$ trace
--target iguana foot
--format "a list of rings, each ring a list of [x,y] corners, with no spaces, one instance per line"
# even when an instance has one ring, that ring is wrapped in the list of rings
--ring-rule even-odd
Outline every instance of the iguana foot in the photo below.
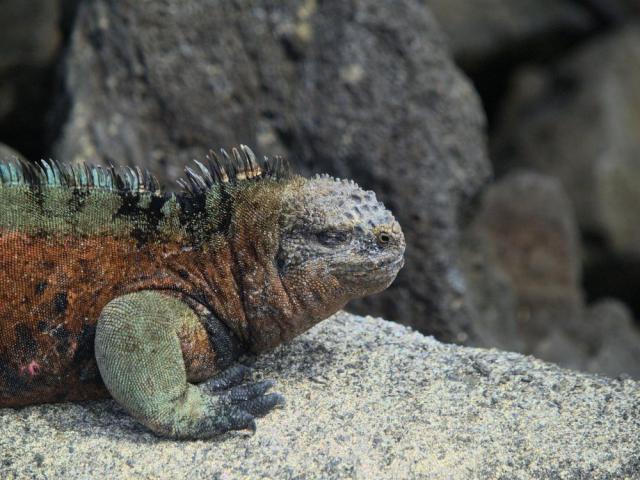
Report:
[[[275,382],[271,380],[267,380],[258,382],[239,385],[225,391],[219,396],[235,404],[240,408],[256,416],[263,416],[275,407],[284,405],[285,399],[280,393],[274,393],[266,394],[266,391],[275,385]]]
[[[212,394],[221,398],[234,404],[240,409],[255,416],[263,416],[275,407],[284,405],[285,401],[283,396],[278,393],[274,393],[266,394],[266,391],[273,387],[276,383],[272,380],[265,380],[257,382],[245,383],[241,383],[251,376],[252,369],[242,364],[235,364],[211,379],[201,384],[201,388],[207,393]]]
[[[270,380],[239,385],[213,393],[201,393],[206,400],[205,410],[216,414],[214,415],[204,415],[197,426],[188,434],[188,438],[203,438],[213,434],[222,433],[232,430],[248,429],[255,432],[256,428],[255,417],[262,417],[276,407],[284,405],[284,397],[277,393],[265,393],[276,383]]]

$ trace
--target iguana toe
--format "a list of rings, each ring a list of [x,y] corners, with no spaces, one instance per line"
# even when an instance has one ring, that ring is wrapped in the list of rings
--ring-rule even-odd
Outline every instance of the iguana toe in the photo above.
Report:
[[[281,394],[277,393],[272,393],[245,401],[240,404],[240,407],[255,416],[264,416],[276,407],[284,406],[285,400]]]
[[[251,376],[252,370],[251,368],[238,362],[205,382],[201,384],[208,392],[214,392],[223,391],[240,384]]]
[[[245,384],[233,387],[221,394],[223,397],[228,399],[233,402],[249,400],[260,396],[275,385],[274,380],[265,380],[257,382]]]

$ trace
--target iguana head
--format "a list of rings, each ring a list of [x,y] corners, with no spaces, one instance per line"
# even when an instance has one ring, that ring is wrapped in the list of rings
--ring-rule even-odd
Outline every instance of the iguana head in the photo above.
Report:
[[[224,152],[221,157],[211,154],[209,167],[198,163],[199,173],[188,169],[181,206],[193,212],[181,217],[188,220],[185,231],[213,246],[209,254],[214,266],[226,267],[221,258],[228,258],[230,288],[236,288],[242,311],[230,312],[227,304],[232,295],[220,288],[211,290],[209,297],[223,296],[225,307],[216,312],[248,347],[255,352],[266,350],[298,335],[343,307],[348,301],[384,290],[393,281],[403,264],[405,240],[398,222],[372,192],[363,190],[351,180],[340,180],[324,175],[308,179],[290,174],[285,162],[278,157],[260,164],[249,148],[243,146],[228,155]],[[217,278],[221,275],[214,269],[213,276]]]
[[[282,210],[280,246],[277,258],[278,268],[284,273],[295,271],[315,271],[319,276],[333,277],[339,285],[342,293],[351,298],[360,297],[384,290],[393,281],[404,262],[405,240],[400,226],[392,214],[376,197],[375,192],[363,190],[351,180],[338,180],[325,174],[309,179],[305,179],[293,184],[286,194]]]
[[[188,183],[182,182],[187,189],[208,192],[207,206],[210,212],[205,219],[211,227],[230,223],[220,219],[220,214],[230,210],[229,204],[225,206],[225,197],[233,198],[233,227],[229,234],[235,244],[234,248],[246,258],[249,250],[263,262],[269,259],[274,261],[281,278],[290,280],[290,291],[313,291],[312,281],[338,304],[384,290],[393,281],[403,264],[405,241],[401,228],[390,211],[377,199],[374,192],[364,190],[351,180],[336,179],[327,175],[319,175],[309,179],[290,174],[285,161],[279,156],[260,165],[249,147],[242,146],[228,155],[223,151],[221,158],[211,152],[209,168],[202,166],[201,175],[189,170]],[[251,269],[249,263],[241,268]],[[219,188],[209,188],[217,183]],[[208,229],[202,226],[196,230]]]

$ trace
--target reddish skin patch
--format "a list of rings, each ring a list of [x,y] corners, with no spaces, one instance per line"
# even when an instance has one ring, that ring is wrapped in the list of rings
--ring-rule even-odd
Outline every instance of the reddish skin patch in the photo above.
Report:
[[[184,249],[180,242],[152,242],[141,245],[134,240],[106,236],[97,238],[40,237],[14,232],[0,232],[0,355],[0,408],[42,403],[103,398],[109,395],[100,378],[94,357],[95,326],[104,306],[118,296],[141,290],[159,290],[183,299],[193,308],[195,299],[205,302],[247,348],[255,352],[264,351],[298,335],[344,306],[349,298],[335,278],[321,275],[322,268],[293,273],[281,279],[274,262],[276,246],[251,233],[265,229],[248,221],[243,225],[235,224],[233,240],[213,239],[207,248]],[[199,332],[179,335],[189,382],[203,381],[217,373],[215,352],[211,348],[205,329],[202,325]],[[19,377],[20,367],[34,362],[38,364],[37,377]],[[34,341],[25,348],[16,333],[17,329],[24,335],[25,326]]]
[[[28,365],[20,367],[20,373],[24,375],[25,374],[27,374],[33,377],[34,376],[38,375],[40,372],[40,365],[34,360],[32,360]]]
[[[36,237],[14,232],[0,234],[0,351],[0,407],[70,400],[79,400],[107,397],[108,393],[99,377],[93,353],[94,327],[104,306],[113,299],[123,294],[146,289],[163,290],[174,295],[207,294],[200,291],[202,279],[190,275],[181,279],[176,271],[198,272],[189,265],[196,261],[202,262],[203,251],[182,252],[177,243],[152,243],[139,247],[135,241],[105,237],[100,238]],[[206,341],[206,334],[183,343],[185,359],[195,358],[186,365],[194,364],[200,378],[215,373],[215,355]],[[20,325],[30,332],[33,342],[29,349],[22,348],[15,329]],[[232,296],[226,292],[225,299]]]

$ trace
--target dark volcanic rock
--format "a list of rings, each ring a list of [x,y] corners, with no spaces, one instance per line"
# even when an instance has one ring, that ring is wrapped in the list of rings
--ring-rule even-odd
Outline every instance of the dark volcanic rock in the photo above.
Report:
[[[467,70],[489,76],[500,83],[499,76],[506,73],[509,64],[535,59],[545,62],[589,36],[614,29],[640,16],[640,2],[634,0],[426,0],[427,4],[431,9],[446,35],[456,60]],[[486,69],[494,69],[493,73]]]
[[[581,228],[606,243],[616,254],[640,257],[640,224],[637,220],[637,208],[640,203],[640,95],[640,28],[636,26],[615,34],[595,39],[548,69],[523,71],[517,79],[501,119],[494,147],[494,157],[498,170],[507,170],[516,166],[524,166],[558,177],[572,200]]]
[[[60,45],[61,36],[58,26],[60,4],[59,0],[38,0],[27,2],[19,0],[3,0],[2,5],[2,14],[0,18],[0,39],[2,43],[2,48],[0,52],[0,72],[23,66],[39,67],[48,65],[53,59]]]
[[[62,33],[60,29],[61,7],[61,0],[5,0],[0,2],[0,140],[4,141],[42,155],[42,151],[38,149],[44,127],[44,118],[49,99],[53,75],[53,65],[58,56],[62,41]]]
[[[167,181],[179,175],[182,165],[193,157],[202,157],[208,148],[246,142],[262,154],[285,154],[306,171],[323,171],[357,180],[363,186],[375,190],[398,216],[408,238],[407,264],[394,286],[385,293],[352,306],[359,311],[376,312],[451,340],[464,340],[471,334],[457,249],[461,217],[489,174],[482,131],[484,119],[475,92],[452,64],[430,12],[419,0],[404,0],[391,3],[372,0],[196,2],[150,2],[97,0],[82,5],[66,67],[66,84],[71,96],[69,115],[55,156],[71,160],[113,161],[147,166]]]
[[[471,228],[472,240],[469,245],[482,251],[484,263],[505,275],[516,302],[516,335],[525,342],[525,351],[531,352],[541,339],[557,328],[561,328],[567,331],[576,331],[575,323],[582,315],[582,302],[579,286],[579,265],[580,261],[578,235],[570,202],[558,181],[547,176],[526,172],[521,172],[509,175],[489,188],[483,199],[482,207]],[[498,305],[505,292],[497,291],[497,297],[483,299],[489,304]],[[482,289],[486,288],[486,280],[480,279],[477,283]],[[504,320],[510,315],[500,315]]]
[[[544,175],[528,172],[519,172],[508,175],[490,187],[484,196],[481,209],[466,235],[465,270],[468,280],[469,303],[475,310],[476,328],[483,344],[526,352],[567,367],[615,376],[624,373],[640,378],[640,331],[634,326],[631,314],[619,302],[609,301],[599,303],[589,308],[585,307],[580,288],[580,252],[577,227],[570,201],[558,180]]]
[[[426,0],[447,36],[456,59],[467,68],[474,69],[482,66],[483,62],[501,57],[503,61],[516,57],[530,57],[537,50],[548,50],[586,33],[594,28],[596,19],[580,1],[565,0]]]
[[[0,161],[5,160],[7,160],[15,158],[21,158],[22,156],[16,151],[8,146],[1,143],[0,144]]]
[[[605,300],[599,302],[590,308],[587,315],[588,328],[591,334],[590,339],[590,356],[583,369],[587,371],[601,373],[612,376],[617,376],[623,373],[640,380],[640,330],[635,322],[631,313],[625,305],[615,300]]]
[[[579,325],[580,329],[578,334],[571,334],[560,328],[549,329],[547,336],[538,343],[533,350],[535,356],[570,368],[616,377],[626,375],[640,380],[640,329],[636,326],[631,313],[625,305],[615,300],[603,300],[586,309]]]

